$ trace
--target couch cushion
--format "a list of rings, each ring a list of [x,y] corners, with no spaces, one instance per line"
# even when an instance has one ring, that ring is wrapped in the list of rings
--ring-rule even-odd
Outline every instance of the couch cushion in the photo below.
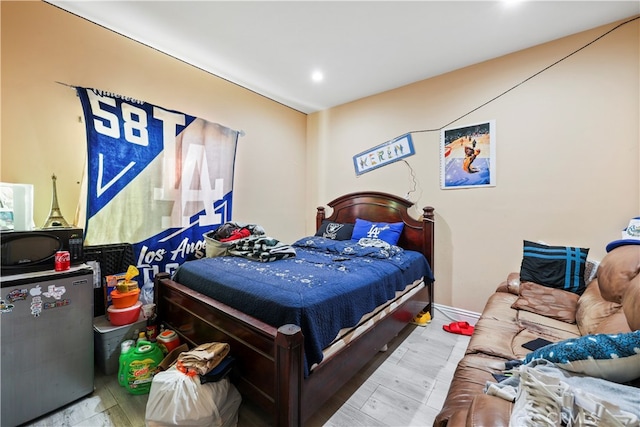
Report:
[[[527,281],[534,282],[546,286],[563,289],[581,295],[585,289],[585,265],[589,249],[576,247],[562,246],[550,246],[525,240],[523,247],[523,258],[521,263],[520,278],[522,282]]]
[[[632,332],[627,321],[625,314],[621,309],[611,315],[601,322],[592,334],[608,334],[625,333]]]
[[[544,359],[553,363],[563,369],[616,382],[624,382],[633,380],[640,377],[640,331],[623,334],[600,334],[588,335],[563,341],[543,347],[531,353],[524,358],[523,363],[526,364],[535,359]]]
[[[569,323],[576,323],[576,308],[579,297],[577,294],[559,289],[544,286],[530,282],[522,282],[520,286],[520,294],[517,300],[510,307],[514,309],[524,310]]]
[[[602,260],[598,270],[598,278],[601,295],[605,300],[614,302],[621,303],[624,295],[631,284],[634,283],[634,286],[640,286],[640,245],[630,246],[621,246],[608,253]]]
[[[580,336],[576,326],[549,318],[550,323],[555,322],[568,327],[569,331],[540,324],[520,320],[514,323],[510,324],[494,319],[482,317],[475,325],[475,330],[466,350],[467,354],[482,354],[512,360],[520,359],[526,356],[530,351],[521,345],[536,338],[544,338],[552,342],[556,342]],[[520,312],[531,316],[544,317],[526,312]]]
[[[524,329],[526,329],[535,334],[553,341],[557,341],[579,336],[581,335],[579,330],[576,324],[572,324],[554,319],[534,313],[522,310],[518,310],[518,324]]]
[[[622,304],[604,300],[601,296],[598,277],[588,285],[585,291],[580,297],[577,304],[576,317],[576,322],[582,335],[586,335],[594,333],[600,324],[621,308]]]
[[[555,343],[563,340],[557,337],[553,336],[539,334],[532,331],[528,329],[524,329],[514,336],[511,344],[512,346],[512,351],[514,355],[513,360],[522,359],[532,352],[528,349],[523,346],[523,345],[538,338],[542,338]],[[574,338],[577,336],[571,335],[568,337]]]
[[[530,351],[521,346],[522,344],[539,337],[555,342],[579,336],[579,330],[575,324],[571,324],[534,313],[521,310],[512,309],[511,306],[518,297],[511,294],[498,292],[491,296],[479,320],[475,325],[474,332],[466,350],[467,354],[484,354],[511,360],[522,358]]]
[[[518,296],[510,293],[502,292],[495,292],[488,299],[482,312],[482,317],[491,318],[509,323],[515,323],[517,319],[517,311],[510,306],[518,299]]]
[[[508,427],[509,425],[513,403],[502,398],[485,394],[479,394],[474,398],[468,411],[465,423],[466,426],[477,427],[491,426],[492,427]],[[464,424],[451,424],[451,426],[460,426]]]
[[[622,303],[624,313],[628,324],[631,330],[640,330],[640,274],[633,279],[632,284],[624,295]],[[639,269],[640,271],[640,264]]]
[[[514,353],[512,343],[514,338],[523,329],[516,322],[510,323],[497,319],[489,318],[482,316],[475,325],[474,332],[467,347],[467,354],[483,354],[510,360],[518,358]]]

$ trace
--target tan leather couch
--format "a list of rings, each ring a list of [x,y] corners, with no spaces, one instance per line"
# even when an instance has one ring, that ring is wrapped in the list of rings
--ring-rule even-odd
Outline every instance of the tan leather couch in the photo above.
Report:
[[[488,300],[474,331],[464,357],[459,363],[442,409],[434,422],[434,426],[508,426],[512,403],[498,397],[484,394],[483,390],[487,382],[497,382],[492,375],[504,372],[506,361],[523,358],[529,351],[521,345],[539,337],[555,342],[587,334],[632,332],[640,329],[640,245],[624,245],[611,250],[602,260],[597,271],[597,277],[588,283],[586,291],[580,296],[561,290],[543,287],[529,282],[520,282],[518,273],[511,273]],[[640,379],[636,379],[631,385],[640,386]]]

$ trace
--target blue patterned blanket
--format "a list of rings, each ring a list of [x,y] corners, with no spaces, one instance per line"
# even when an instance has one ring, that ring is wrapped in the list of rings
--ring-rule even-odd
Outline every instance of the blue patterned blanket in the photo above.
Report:
[[[431,269],[425,257],[419,252],[407,251],[395,246],[372,245],[364,246],[355,241],[336,241],[319,237],[306,237],[293,244],[296,249],[296,257],[267,263],[231,256],[201,259],[184,263],[175,273],[174,280],[196,291],[213,298],[276,327],[292,323],[301,327],[305,340],[305,377],[309,373],[310,367],[322,360],[322,351],[336,336],[342,328],[355,326],[362,316],[394,297],[396,292],[404,289],[407,284],[424,277],[425,282],[433,281]]]

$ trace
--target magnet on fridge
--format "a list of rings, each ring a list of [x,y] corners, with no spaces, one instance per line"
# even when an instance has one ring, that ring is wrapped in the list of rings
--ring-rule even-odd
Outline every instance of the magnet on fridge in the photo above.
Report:
[[[4,300],[0,300],[0,313],[7,313],[11,312],[14,307],[14,305],[12,304],[7,304]]]
[[[6,295],[6,297],[7,301],[11,303],[15,302],[19,300],[26,300],[28,293],[27,289],[14,289]]]

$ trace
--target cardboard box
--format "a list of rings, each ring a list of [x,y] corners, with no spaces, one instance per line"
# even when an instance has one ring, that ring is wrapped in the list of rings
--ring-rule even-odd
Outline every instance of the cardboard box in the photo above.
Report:
[[[178,359],[179,355],[183,352],[188,352],[189,348],[186,343],[182,343],[181,345],[175,348],[167,354],[158,366],[158,371],[165,371]]]
[[[121,343],[129,339],[133,339],[137,338],[136,330],[140,332],[146,332],[146,319],[140,314],[137,322],[131,324],[120,326],[114,326],[103,316],[95,317],[93,322],[94,334],[94,350],[96,366],[106,375],[117,374],[120,352]]]
[[[105,276],[105,283],[104,288],[105,296],[104,294],[105,302],[104,306],[105,308],[105,315],[108,321],[108,313],[106,310],[112,305],[111,292],[116,288],[118,281],[124,280],[126,273],[120,273],[116,274],[110,275]]]

